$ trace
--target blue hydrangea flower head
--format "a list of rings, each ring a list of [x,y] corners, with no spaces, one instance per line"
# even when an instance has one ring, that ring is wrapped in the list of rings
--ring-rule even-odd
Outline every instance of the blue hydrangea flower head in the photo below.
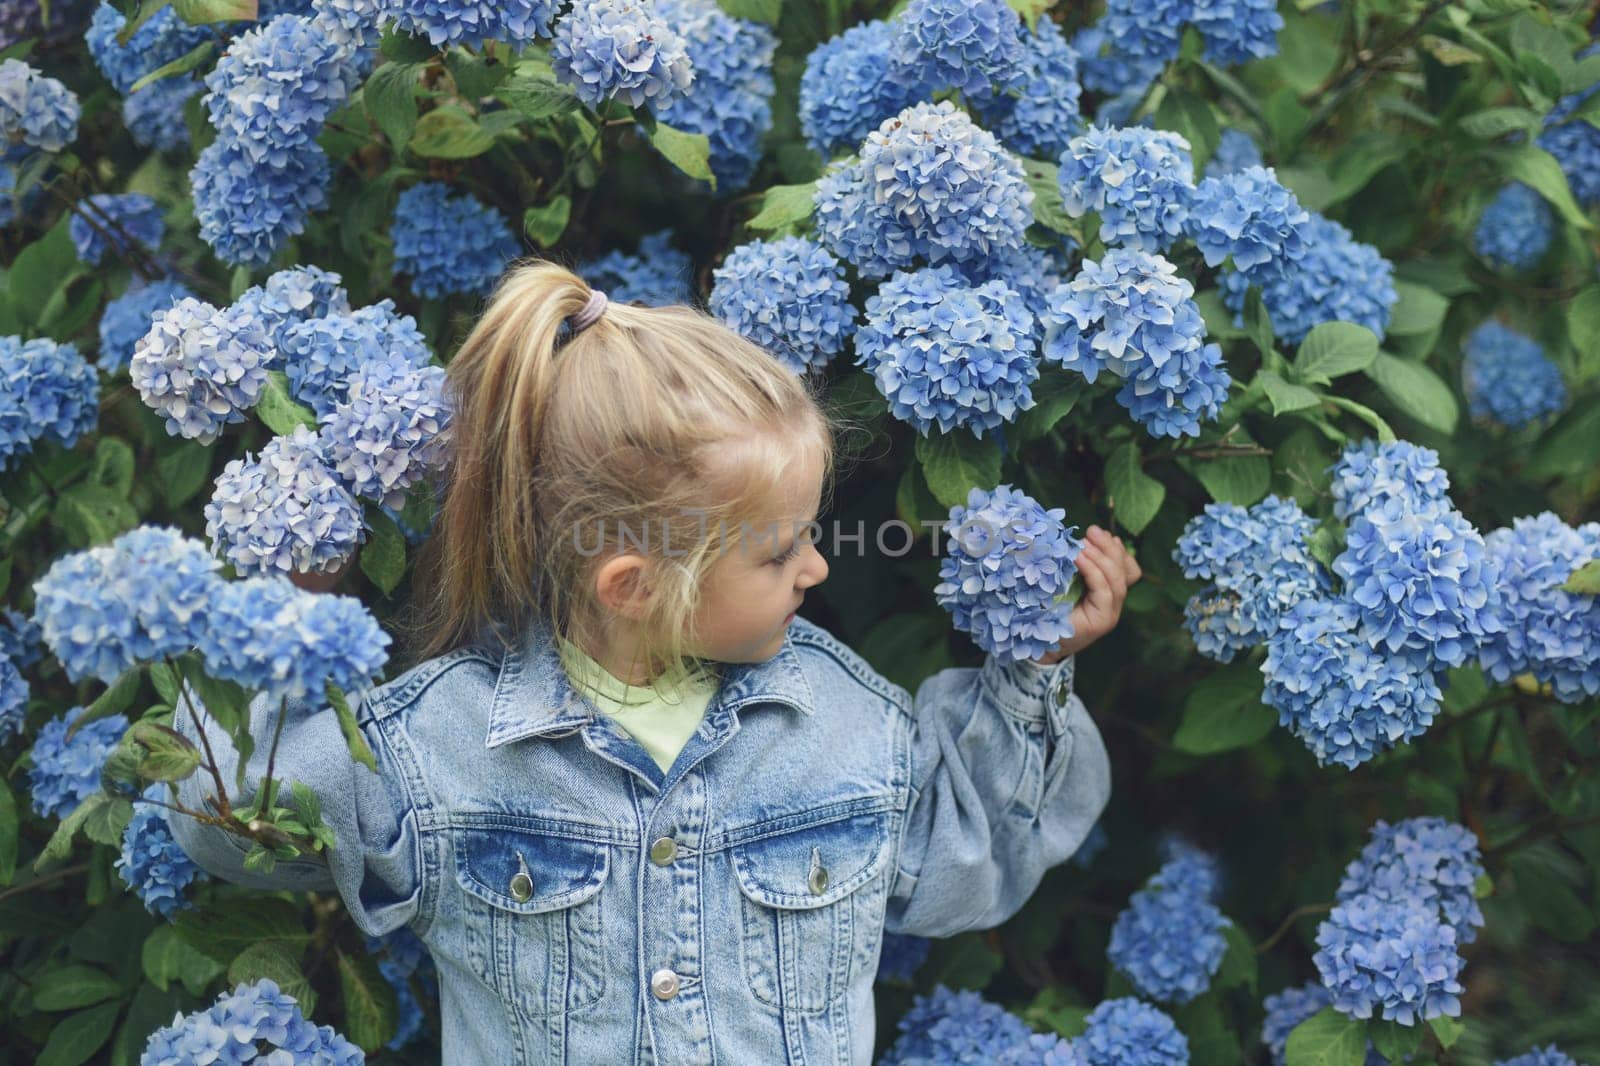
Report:
[[[252,162],[283,169],[317,138],[327,117],[344,102],[359,80],[346,45],[302,15],[286,14],[260,24],[237,36],[204,80],[208,90],[202,101],[219,136]]]
[[[1085,260],[1077,277],[1049,292],[1041,317],[1044,323],[1044,358],[1083,374],[1091,383],[1105,370],[1124,380],[1116,399],[1154,436],[1199,435],[1201,420],[1215,418],[1231,384],[1219,346],[1204,344],[1205,327],[1190,283],[1177,275],[1175,266],[1163,258],[1133,248],[1112,248],[1099,262]]]
[[[1087,1016],[1087,1030],[1073,1042],[1088,1066],[1186,1066],[1189,1060],[1189,1045],[1187,1039],[1168,1015],[1132,996],[1104,1000]]]
[[[1485,873],[1477,837],[1464,826],[1433,816],[1408,818],[1392,825],[1380,818],[1371,828],[1368,841],[1358,856],[1347,865],[1336,894],[1341,901],[1363,894],[1388,902],[1417,900],[1437,906],[1441,919],[1455,930],[1458,943],[1471,943],[1485,920],[1474,895],[1475,881]]]
[[[90,195],[69,221],[69,232],[79,260],[91,264],[99,264],[108,250],[118,256],[129,254],[134,243],[152,252],[158,247],[166,230],[160,207],[151,196],[141,193]]]
[[[1546,115],[1536,144],[1554,156],[1566,176],[1574,197],[1587,209],[1600,202],[1600,130],[1582,118],[1572,117],[1600,88],[1600,80],[1583,89],[1561,98]],[[1579,53],[1578,59],[1586,58],[1600,51],[1600,46],[1592,42]]]
[[[194,298],[194,293],[177,280],[163,278],[147,284],[138,284],[108,303],[99,322],[100,347],[97,363],[101,371],[111,373],[128,366],[138,341],[150,330],[154,316],[185,297]]]
[[[917,249],[887,206],[876,202],[863,169],[857,161],[834,163],[819,180],[814,198],[814,225],[820,241],[836,256],[851,263],[862,277],[875,280],[886,277],[901,267],[915,262]]]
[[[280,166],[259,164],[233,137],[220,137],[201,152],[189,174],[200,235],[220,260],[231,265],[264,266],[287,238],[302,233],[310,214],[326,205],[331,176],[330,162],[321,148],[313,142],[290,154]]]
[[[1417,899],[1390,901],[1362,893],[1338,903],[1319,927],[1316,940],[1320,950],[1312,958],[1337,1010],[1361,1021],[1375,1017],[1410,1025],[1441,1016],[1459,1017],[1462,986],[1458,979],[1464,961],[1458,953],[1456,932],[1439,918],[1437,908]]]
[[[1336,764],[1352,770],[1374,756],[1423,734],[1436,717],[1442,695],[1435,672],[1423,657],[1390,653],[1375,646],[1363,628],[1361,611],[1353,604],[1340,599],[1311,597],[1300,600],[1279,618],[1279,627],[1269,635],[1262,671],[1265,678],[1263,701],[1279,711],[1279,722],[1306,745],[1321,766]]]
[[[1021,1019],[970,990],[952,991],[941,984],[928,996],[917,996],[899,1023],[900,1036],[879,1061],[877,1066],[920,1066],[931,1063],[982,1063],[1003,1066],[1031,1066],[1046,1061],[1063,1066],[1073,1066],[1070,1058],[1042,1059],[1046,1049],[1061,1042],[1054,1037],[1036,1043],[1035,1035]]]
[[[1557,700],[1573,704],[1600,695],[1600,598],[1566,591],[1561,587],[1576,569],[1600,555],[1600,523],[1590,522],[1574,529],[1549,511],[1515,519],[1511,527],[1494,530],[1485,539],[1487,551],[1499,570],[1504,630],[1486,641],[1479,653],[1480,665],[1494,681],[1504,684],[1520,674],[1531,672],[1537,680],[1550,685]]]
[[[26,668],[38,662],[43,657],[43,638],[41,626],[28,616],[13,608],[5,608],[0,614],[0,657],[8,658],[20,668]]]
[[[348,397],[322,419],[321,440],[326,464],[355,494],[397,509],[404,506],[408,489],[432,475],[443,476],[448,466],[452,413],[446,392],[444,368],[432,366],[413,367],[387,360],[373,363],[356,371],[348,381]]]
[[[1344,581],[1346,598],[1360,607],[1369,640],[1380,642],[1392,653],[1405,649],[1425,654],[1445,666],[1458,666],[1477,654],[1482,643],[1503,629],[1497,567],[1487,553],[1481,534],[1459,512],[1440,504],[1418,509],[1403,500],[1392,498],[1354,518],[1347,527],[1346,549],[1332,562],[1332,569]]]
[[[520,245],[501,212],[466,193],[452,195],[449,185],[428,180],[403,191],[397,199],[390,235],[393,242],[396,271],[409,276],[412,293],[427,299],[456,294],[484,295],[493,287],[509,260],[517,255]]]
[[[246,289],[234,302],[234,308],[260,321],[274,347],[282,347],[290,328],[302,321],[349,313],[351,308],[339,274],[310,264],[277,271],[264,282]]]
[[[1195,0],[1191,20],[1204,40],[1204,59],[1221,66],[1235,66],[1253,60],[1272,56],[1278,53],[1277,35],[1285,25],[1274,0]]]
[[[477,49],[486,41],[503,41],[518,47],[531,42],[537,37],[549,37],[551,23],[558,6],[555,0],[386,0],[385,10],[402,30],[423,35],[437,48],[461,44]]]
[[[928,956],[931,940],[920,936],[884,933],[877,975],[877,982],[909,983]]]
[[[1542,259],[1550,244],[1554,230],[1553,210],[1541,195],[1522,182],[1513,182],[1501,188],[1483,212],[1473,233],[1473,249],[1478,256],[1497,269],[1515,272],[1530,269]]]
[[[970,260],[956,265],[962,276],[975,285],[990,281],[999,281],[1018,294],[1030,309],[1036,309],[1036,340],[1043,341],[1045,323],[1043,312],[1050,294],[1059,288],[1068,269],[1067,257],[1061,250],[1042,248],[1031,243],[1025,243],[1017,247],[1003,250],[987,258]]]
[[[118,536],[111,543],[114,555],[110,562],[117,581],[115,592],[131,612],[136,623],[126,643],[127,651],[135,661],[151,661],[191,650],[208,624],[207,611],[219,585],[220,563],[200,541],[171,526],[141,525]]]
[[[1218,146],[1206,165],[1205,177],[1220,177],[1236,173],[1250,167],[1264,165],[1262,154],[1255,142],[1247,133],[1235,127],[1227,127],[1222,130]]]
[[[1077,571],[1076,560],[1084,542],[1064,522],[1064,508],[1047,509],[1025,493],[1003,483],[991,492],[972,487],[966,505],[952,507],[946,527],[949,552],[942,557],[935,595],[938,604],[952,612],[955,627],[969,633],[980,648],[998,658],[1016,660],[1037,658],[1074,633],[1066,593]]]
[[[1036,158],[1054,158],[1060,155],[1082,127],[1078,57],[1054,20],[1041,16],[1033,32],[1024,32],[1016,88],[1009,92],[978,91],[969,99],[982,123],[1006,145],[1024,155]]]
[[[293,398],[311,407],[319,419],[328,415],[346,396],[350,376],[360,368],[383,361],[416,368],[428,365],[432,357],[426,341],[412,316],[397,313],[392,299],[386,299],[350,312],[309,319],[290,325],[283,333],[281,351]]]
[[[1059,159],[1058,180],[1066,213],[1075,218],[1094,211],[1100,218],[1099,238],[1108,245],[1124,245],[1149,252],[1165,250],[1183,235],[1195,188],[1190,145],[1180,134],[1143,127],[1092,127],[1070,141]]]
[[[27,681],[16,663],[8,656],[0,656],[0,744],[4,744],[10,737],[23,735],[26,725],[25,718],[30,689]]]
[[[1536,1047],[1524,1054],[1496,1062],[1495,1066],[1582,1066],[1578,1062],[1563,1052],[1554,1043],[1541,1048]]]
[[[897,273],[866,301],[866,322],[855,334],[856,365],[867,367],[895,416],[910,423],[925,437],[935,426],[943,433],[962,425],[978,436],[1015,419],[1018,413],[1035,405],[1030,389],[1039,372],[1033,336],[1034,318],[1019,296],[999,281],[970,286],[951,266]]]
[[[571,86],[583,102],[594,108],[612,97],[634,107],[679,96],[687,92],[695,75],[683,38],[643,0],[578,0],[557,25],[550,61],[558,79]]]
[[[185,894],[189,886],[206,875],[177,843],[168,824],[166,809],[153,802],[135,804],[134,815],[123,831],[120,856],[114,865],[123,881],[139,896],[147,911],[172,922],[178,911],[194,906]],[[166,800],[165,787],[153,784],[144,794],[145,800]]]
[[[1472,418],[1488,420],[1510,429],[1520,429],[1559,413],[1567,403],[1567,389],[1561,370],[1547,355],[1540,343],[1490,318],[1475,328],[1463,345],[1462,376]]]
[[[133,84],[142,76],[185,55],[210,37],[208,26],[187,24],[170,5],[160,8],[137,28],[125,45],[117,43],[116,36],[126,25],[126,17],[106,0],[101,0],[84,35],[85,43],[96,65],[118,94],[127,96]]]
[[[1023,50],[1021,17],[1005,0],[912,0],[893,21],[894,33],[890,43],[891,76],[905,84],[925,86],[928,90],[955,89],[971,99],[993,93],[995,85],[1007,89],[1018,81]]]
[[[854,330],[856,314],[840,262],[809,238],[786,237],[770,241],[754,241],[736,248],[713,273],[713,287],[709,303],[710,312],[749,339],[768,350],[798,374],[824,366],[845,348]]]
[[[1262,1004],[1265,1014],[1261,1031],[1261,1039],[1268,1049],[1275,1066],[1286,1066],[1286,1049],[1288,1037],[1295,1027],[1332,1004],[1332,994],[1320,984],[1313,981],[1297,987],[1288,987],[1277,993],[1268,995]]]
[[[202,83],[192,78],[169,77],[153,83],[128,95],[122,102],[123,120],[134,142],[141,147],[161,152],[176,153],[188,148],[190,144],[190,131],[183,115],[187,101],[202,90]]]
[[[301,424],[292,435],[277,436],[262,447],[259,458],[250,455],[230,461],[216,480],[212,500],[205,506],[206,531],[220,557],[226,559],[242,575],[334,572],[346,562],[365,536],[359,502],[326,465],[319,436]]]
[[[1374,247],[1356,241],[1345,226],[1310,211],[1310,221],[1304,232],[1306,254],[1287,270],[1262,278],[1246,278],[1235,270],[1225,269],[1219,277],[1225,305],[1234,312],[1236,324],[1240,326],[1247,288],[1258,283],[1278,340],[1296,346],[1315,325],[1330,321],[1345,321],[1367,326],[1382,340],[1396,299],[1392,265]]]
[[[1165,60],[1132,56],[1114,47],[1103,21],[1078,29],[1070,43],[1079,57],[1083,87],[1107,99],[1101,101],[1096,117],[1098,125],[1118,125],[1106,115],[1110,98],[1129,97],[1128,111],[1165,67]]]
[[[1114,48],[1135,61],[1164,64],[1176,58],[1180,50],[1183,31],[1194,15],[1194,0],[1107,0],[1105,13],[1100,24]]]
[[[689,255],[671,246],[671,230],[661,230],[641,238],[637,252],[632,254],[614,250],[582,265],[578,271],[592,287],[605,291],[611,300],[620,303],[638,303],[650,306],[663,306],[686,303],[692,298],[691,281],[693,265]]]
[[[31,752],[33,765],[28,770],[32,809],[40,816],[47,818],[65,817],[85,800],[99,791],[101,771],[106,759],[119,742],[129,723],[124,715],[116,714],[90,722],[77,729],[69,739],[68,730],[84,713],[85,707],[76,706],[42,726],[34,740]]]
[[[217,438],[225,425],[244,421],[244,411],[256,405],[265,386],[269,365],[275,356],[262,323],[247,307],[234,306],[220,310],[195,297],[182,298],[154,316],[149,330],[137,343],[129,364],[130,379],[146,404],[164,416],[168,433],[209,444]]]
[[[67,0],[49,5],[47,9],[33,0],[0,4],[0,49],[8,49],[25,39],[35,38],[42,50],[71,45],[84,31],[90,17],[93,0]]]
[[[889,22],[877,19],[850,27],[816,47],[807,57],[799,88],[799,115],[802,133],[815,151],[825,158],[842,149],[854,150],[871,131],[925,94],[920,87],[895,75],[889,58],[897,27]]]
[[[1161,1002],[1184,1004],[1207,991],[1228,947],[1221,931],[1233,924],[1207,898],[1212,881],[1189,858],[1179,858],[1166,866],[1132,897],[1113,925],[1107,957],[1141,995]]]
[[[329,1066],[358,1066],[366,1060],[362,1051],[329,1026],[317,1026],[305,1018],[295,998],[285,993],[268,977],[222,992],[211,1006],[174,1019],[174,1023],[151,1033],[140,1059],[140,1066],[180,1066],[209,1060],[214,1062],[313,1063]]]
[[[36,619],[43,639],[73,682],[93,676],[109,683],[138,660],[132,649],[136,641],[137,616],[121,594],[114,550],[108,545],[101,545],[59,557],[34,584]]]
[[[1032,221],[1032,195],[1019,162],[1001,147],[996,138],[948,101],[916,104],[881,124],[863,143],[855,169],[864,182],[866,195],[882,214],[865,224],[885,223],[886,238],[904,247],[907,254],[896,265],[909,267],[912,257],[922,257],[932,264],[983,257],[1022,244],[1023,232]],[[818,226],[828,244],[828,232],[819,216]]]
[[[48,439],[70,449],[83,434],[94,431],[99,417],[99,380],[95,370],[71,343],[59,343],[43,337],[25,341],[15,336],[0,336],[0,468],[17,456],[31,451],[35,441]]]
[[[1272,168],[1252,166],[1221,176],[1208,177],[1196,188],[1187,221],[1187,232],[1202,253],[1208,266],[1215,267],[1231,258],[1236,268],[1251,282],[1268,274],[1289,269],[1304,257],[1306,250],[1305,230],[1311,218],[1288,189],[1280,184]]]
[[[59,80],[47,77],[20,59],[11,58],[0,62],[0,135],[11,145],[22,145],[48,152],[59,152],[76,139],[81,110],[78,97]]]
[[[677,129],[708,135],[711,149],[710,164],[720,195],[741,189],[749,183],[761,158],[762,142],[772,123],[771,99],[776,88],[771,67],[778,40],[772,29],[757,22],[730,17],[714,0],[657,0],[656,11],[683,37],[695,76],[686,95],[653,104],[657,117]]]
[[[212,604],[212,624],[202,636],[200,647],[209,674],[266,694],[269,700],[306,699],[317,709],[325,707],[325,686],[330,680],[351,695],[366,689],[383,667],[391,639],[356,597],[300,590],[285,577],[275,575],[224,582]]]
[[[1368,439],[1345,446],[1338,462],[1329,468],[1334,515],[1346,521],[1393,498],[1415,508],[1449,502],[1450,481],[1435,450],[1405,441],[1382,443]]]

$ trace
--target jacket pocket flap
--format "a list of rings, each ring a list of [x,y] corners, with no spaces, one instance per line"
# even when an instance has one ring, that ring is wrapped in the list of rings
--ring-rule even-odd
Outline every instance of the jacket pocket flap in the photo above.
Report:
[[[858,815],[787,831],[774,831],[731,847],[732,862],[741,891],[753,901],[780,909],[811,909],[834,903],[872,879],[886,865],[890,850],[890,813],[881,812]]]
[[[601,843],[518,829],[498,828],[459,828],[454,830],[458,882],[466,892],[508,911],[525,915],[570,907],[596,895],[608,874],[609,848]]]

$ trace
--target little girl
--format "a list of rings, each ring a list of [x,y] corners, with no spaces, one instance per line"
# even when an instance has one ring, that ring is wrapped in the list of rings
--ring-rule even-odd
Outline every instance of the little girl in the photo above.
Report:
[[[448,369],[454,407],[452,468],[417,595],[419,665],[365,694],[355,711],[379,772],[351,761],[333,711],[289,702],[273,775],[313,786],[337,843],[327,858],[281,862],[267,877],[243,869],[244,839],[177,815],[172,829],[185,850],[209,872],[251,886],[339,892],[360,930],[377,936],[409,924],[438,963],[445,1064],[868,1064],[874,1044],[873,983],[884,931],[937,937],[1001,924],[1025,902],[1045,871],[1077,850],[1109,798],[1109,764],[1100,736],[1072,686],[1074,653],[1110,630],[1140,569],[1116,538],[1094,526],[1078,561],[1087,591],[1073,611],[1074,635],[1041,659],[941,670],[910,695],[797,610],[829,569],[814,540],[832,472],[834,427],[802,380],[769,354],[697,310],[616,305],[559,265],[537,262],[513,266]],[[244,795],[259,787],[278,713],[258,700]],[[198,807],[208,774],[183,782],[181,801]],[[230,752],[227,735],[208,720],[213,751]]]

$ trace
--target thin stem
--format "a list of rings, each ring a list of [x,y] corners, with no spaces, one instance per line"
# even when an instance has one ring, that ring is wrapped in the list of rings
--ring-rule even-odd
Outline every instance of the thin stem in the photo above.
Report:
[[[217,799],[219,813],[225,816],[232,814],[225,784],[222,779],[219,765],[212,750],[207,733],[183,683],[184,677],[182,670],[169,655],[165,660],[178,676],[180,694],[200,737],[207,761],[207,767],[211,774],[218,791]]]
[[[88,872],[90,868],[90,863],[88,861],[64,867],[37,877],[27,882],[10,887],[0,892],[0,901],[55,881],[80,873]]]
[[[1551,815],[1540,819],[1519,834],[1497,845],[1483,849],[1486,857],[1498,858],[1549,836],[1555,835],[1575,829],[1585,828],[1600,824],[1600,814],[1566,822]]]
[[[280,706],[269,751],[265,776],[262,787],[265,792],[265,798],[259,809],[264,814],[271,806],[275,797],[273,770],[275,757],[287,712],[287,698],[283,696],[280,700]]]
[[[1298,907],[1288,915],[1273,934],[1256,946],[1255,951],[1258,955],[1268,951],[1290,931],[1295,923],[1302,918],[1329,911],[1333,908],[1334,903],[1315,903]]]

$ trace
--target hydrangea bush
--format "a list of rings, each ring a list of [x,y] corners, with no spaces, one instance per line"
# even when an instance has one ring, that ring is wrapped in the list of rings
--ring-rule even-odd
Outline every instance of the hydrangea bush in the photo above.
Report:
[[[167,818],[205,817],[235,833],[249,870],[318,862],[331,841],[313,783],[281,773],[250,797],[175,730],[207,712],[242,746],[255,698],[347,719],[370,686],[407,668],[396,639],[452,468],[451,360],[508,263],[538,255],[572,266],[613,302],[700,307],[769,352],[838,416],[842,461],[820,544],[836,568],[805,610],[899,686],[995,659],[1025,682],[1070,630],[1087,527],[1113,530],[1140,559],[1116,629],[1062,672],[1113,760],[1113,799],[1085,843],[1000,928],[946,938],[888,937],[877,959],[875,1062],[1153,1066],[1264,1061],[1303,1066],[1600,1062],[1596,887],[1600,882],[1600,479],[1600,46],[1591,8],[1548,0],[1321,4],[1242,0],[833,4],[812,0],[264,0],[256,4],[0,3],[0,752],[0,928],[13,972],[2,1044],[18,1062],[439,1061],[440,973],[411,929],[364,941],[335,894],[271,895],[201,877],[171,840]],[[212,807],[173,812],[178,781],[200,785]]]

